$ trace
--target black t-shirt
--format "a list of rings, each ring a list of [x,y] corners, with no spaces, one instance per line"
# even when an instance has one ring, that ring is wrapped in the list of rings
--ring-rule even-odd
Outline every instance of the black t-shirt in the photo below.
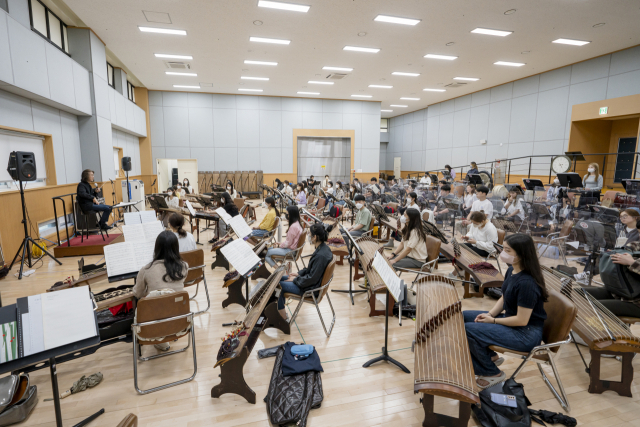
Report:
[[[503,305],[506,317],[517,316],[517,311],[519,306],[525,308],[532,309],[532,313],[529,321],[528,326],[542,327],[547,316],[544,307],[541,288],[537,284],[531,275],[524,272],[513,274],[513,267],[509,267],[505,275],[505,279],[502,286],[503,298]]]

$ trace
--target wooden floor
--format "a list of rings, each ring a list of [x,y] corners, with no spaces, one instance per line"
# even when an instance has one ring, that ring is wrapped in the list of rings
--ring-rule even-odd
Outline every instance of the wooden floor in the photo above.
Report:
[[[58,365],[59,388],[66,391],[80,376],[102,371],[105,380],[97,387],[62,400],[62,412],[65,425],[70,426],[103,408],[107,412],[89,425],[113,427],[130,412],[138,415],[140,427],[251,426],[270,426],[263,399],[266,394],[274,362],[273,358],[258,360],[256,350],[290,341],[312,344],[317,348],[324,368],[323,380],[324,400],[320,409],[311,410],[308,426],[422,426],[423,410],[418,396],[413,393],[413,373],[407,374],[386,362],[363,369],[362,364],[379,354],[384,342],[384,317],[369,318],[366,294],[358,294],[353,306],[345,294],[329,294],[338,317],[330,339],[325,336],[316,312],[312,306],[303,307],[289,337],[274,329],[268,329],[261,336],[245,367],[245,379],[257,395],[257,404],[253,405],[236,395],[225,395],[218,399],[210,398],[211,388],[218,383],[220,370],[213,367],[222,338],[227,329],[220,326],[241,316],[242,308],[236,304],[222,310],[221,303],[227,292],[221,288],[225,270],[207,268],[206,276],[212,303],[210,311],[196,318],[195,325],[198,372],[194,380],[188,383],[144,396],[137,394],[133,385],[132,344],[116,344],[102,349],[93,355]],[[594,396],[586,391],[589,380],[575,348],[567,346],[562,350],[558,365],[572,408],[571,415],[583,426],[640,426],[640,375],[636,376],[632,388],[633,398],[621,397],[612,392]],[[56,282],[70,275],[77,276],[77,258],[64,258],[62,267],[46,259],[33,275],[20,281],[13,276],[16,268],[0,284],[3,305],[15,303],[16,298],[43,292]],[[190,376],[193,368],[191,354],[187,352],[141,363],[139,371],[140,387],[148,388]],[[52,397],[49,369],[31,374],[31,381],[38,386],[38,404],[23,426],[55,426],[53,403],[42,400]],[[532,363],[519,377],[534,408],[560,412],[561,408],[543,382],[536,367]],[[393,357],[413,371],[413,354],[410,347],[414,332],[413,321],[405,319],[402,328],[395,317],[390,322],[389,348]],[[349,266],[336,266],[332,289],[348,289]],[[620,362],[603,358],[602,379],[619,379]],[[495,301],[486,298],[463,300],[463,309],[490,309]],[[457,401],[436,398],[436,411],[457,416]],[[509,374],[518,366],[519,360],[509,357],[501,368]],[[202,289],[193,304],[193,309],[206,307],[206,298]],[[205,259],[209,265],[213,259],[209,244],[204,244]],[[322,310],[326,321],[330,321],[330,309],[324,300]],[[204,243],[211,237],[209,230],[199,236]],[[99,255],[85,259],[89,263],[101,261]],[[98,291],[110,286],[106,283],[93,288]],[[452,266],[444,265],[438,270],[448,272]],[[259,219],[265,214],[264,209],[257,209]],[[635,358],[634,367],[640,366],[640,358]],[[154,349],[146,348],[145,354],[155,353]],[[636,335],[640,334],[640,327],[634,326]],[[558,264],[546,259],[548,265]],[[184,338],[174,345],[185,343]],[[469,425],[476,426],[472,418]],[[312,253],[307,246],[305,253]]]

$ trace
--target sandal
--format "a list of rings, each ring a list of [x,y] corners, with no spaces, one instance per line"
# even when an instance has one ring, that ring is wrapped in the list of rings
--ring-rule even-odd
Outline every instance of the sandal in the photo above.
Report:
[[[477,386],[481,389],[485,389],[490,387],[494,385],[505,381],[506,380],[506,376],[505,372],[501,371],[501,373],[499,376],[493,377],[477,376],[476,381]],[[487,382],[488,384],[486,385],[482,385],[478,383],[478,380],[482,380]]]
[[[499,366],[503,364],[505,360],[503,357],[499,357],[499,358],[494,361],[493,361],[496,366]]]

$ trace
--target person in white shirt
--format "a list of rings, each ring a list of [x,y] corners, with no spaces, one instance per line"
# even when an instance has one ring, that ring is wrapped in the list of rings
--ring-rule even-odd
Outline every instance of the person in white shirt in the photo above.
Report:
[[[476,190],[476,195],[478,200],[474,201],[472,205],[470,213],[467,219],[470,220],[470,215],[474,212],[480,211],[484,213],[490,221],[493,214],[493,206],[491,201],[487,200],[487,196],[490,190],[485,186],[479,186]]]
[[[395,268],[420,268],[425,263],[428,256],[426,241],[426,236],[424,232],[419,211],[413,209],[409,209],[400,217],[400,221],[404,226],[402,230],[402,240],[397,250],[388,257],[390,264]]]
[[[465,215],[468,215],[470,212],[473,204],[478,198],[476,194],[476,189],[474,184],[468,184],[466,188],[466,192],[464,196],[464,207]]]
[[[179,182],[175,187],[175,194],[180,198],[184,198],[186,194],[185,190],[183,189],[181,184]]]
[[[412,191],[408,195],[409,197],[407,198],[405,207],[402,209],[400,209],[401,213],[404,214],[406,210],[410,209],[414,209],[420,212],[420,208],[418,204],[417,203],[417,197],[418,197],[416,193]]]
[[[419,183],[422,184],[432,185],[431,184],[431,179],[429,176],[428,172],[425,172],[424,176],[420,179]]]
[[[183,183],[183,189],[186,189],[188,192],[188,194],[194,194],[193,187],[191,186],[188,178],[184,178]]]
[[[482,257],[487,257],[494,249],[493,243],[497,243],[498,239],[498,235],[496,227],[492,224],[484,213],[477,211],[470,213],[470,218],[471,223],[467,235],[463,237],[465,245]]]
[[[178,239],[180,253],[185,252],[192,251],[197,249],[195,240],[192,234],[188,232],[183,229],[185,222],[183,215],[176,213],[172,213],[169,218],[169,227],[174,233]]]
[[[288,180],[285,180],[284,183],[284,193],[293,198],[294,194],[293,188]]]
[[[227,181],[226,188],[226,192],[231,196],[232,200],[239,197],[239,196],[233,185],[234,184],[230,181]]]
[[[522,205],[521,200],[518,196],[520,192],[514,188],[512,188],[509,193],[509,195],[503,209],[503,213],[507,213],[505,219],[513,221],[521,222],[524,218],[524,209]]]
[[[327,188],[330,181],[329,176],[330,175],[325,175],[325,177],[321,182],[321,186],[323,189]]]
[[[557,176],[556,176],[554,180],[553,184],[547,191],[547,196],[546,194],[547,201],[557,201],[557,197],[559,192],[565,188],[560,186],[560,182]]]
[[[176,196],[177,191],[176,187],[171,187],[167,189],[168,196],[164,198],[169,209],[179,209],[179,197]],[[173,212],[168,211],[161,211],[159,220],[161,220],[165,229],[168,225],[169,218]]]

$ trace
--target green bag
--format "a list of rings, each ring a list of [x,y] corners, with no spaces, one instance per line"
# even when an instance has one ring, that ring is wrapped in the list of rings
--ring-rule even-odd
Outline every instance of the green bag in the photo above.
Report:
[[[612,254],[622,254],[626,253],[630,254],[635,258],[640,257],[640,252],[633,252],[627,249],[615,249],[604,253],[600,256],[599,269],[600,275],[606,289],[613,294],[621,297],[625,299],[635,299],[640,297],[640,275],[631,272],[627,265],[615,264],[611,258]]]

